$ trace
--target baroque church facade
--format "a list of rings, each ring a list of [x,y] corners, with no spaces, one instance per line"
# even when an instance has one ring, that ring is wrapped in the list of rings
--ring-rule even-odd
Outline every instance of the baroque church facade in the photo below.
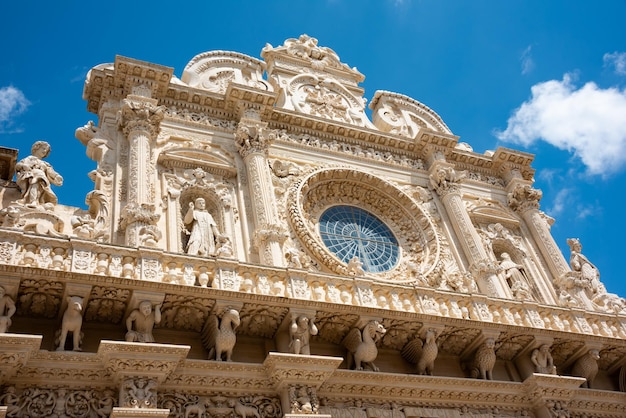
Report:
[[[260,60],[237,52],[213,51],[194,56],[178,79],[171,68],[117,55],[114,63],[96,66],[88,73],[82,96],[97,120],[77,129],[76,136],[97,168],[88,174],[95,186],[86,196],[87,210],[63,205],[54,193],[64,179],[45,159],[57,150],[38,140],[26,157],[11,149],[1,149],[0,276],[0,417],[305,418],[626,417],[626,300],[605,290],[597,268],[583,255],[581,242],[571,238],[569,260],[562,255],[549,230],[553,220],[540,210],[541,191],[533,188],[533,155],[505,148],[479,154],[453,134],[436,112],[410,96],[378,90],[369,103],[370,119],[360,85],[365,76],[306,34],[276,47],[265,45]]]

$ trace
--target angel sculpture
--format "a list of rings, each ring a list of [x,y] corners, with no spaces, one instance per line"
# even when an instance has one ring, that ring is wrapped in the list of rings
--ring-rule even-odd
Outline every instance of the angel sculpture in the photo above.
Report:
[[[436,340],[437,334],[435,330],[430,329],[426,332],[424,343],[420,338],[416,338],[405,345],[401,352],[403,358],[413,364],[417,364],[417,373],[421,375],[433,375],[434,363],[438,354],[438,348]]]
[[[372,362],[377,358],[378,351],[376,344],[386,334],[386,329],[377,321],[372,320],[366,324],[362,331],[357,328],[351,329],[343,340],[342,344],[347,350],[346,362],[349,368],[353,368],[356,370],[364,370],[364,366],[368,366],[373,371],[378,372],[379,368]]]
[[[225,356],[225,361],[232,361],[232,352],[236,342],[236,329],[240,324],[240,319],[239,312],[234,309],[227,309],[222,316],[221,321],[216,314],[210,314],[204,325],[201,334],[202,342],[205,348],[209,351],[208,358],[210,360],[223,361]]]

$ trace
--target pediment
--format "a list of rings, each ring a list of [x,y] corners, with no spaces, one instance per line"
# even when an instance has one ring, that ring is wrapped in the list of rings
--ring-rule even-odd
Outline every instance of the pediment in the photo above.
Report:
[[[158,163],[164,167],[169,168],[192,169],[201,168],[205,171],[225,177],[234,177],[236,174],[233,158],[219,148],[199,149],[183,147],[165,150],[158,156]]]
[[[520,222],[514,215],[502,207],[491,205],[482,205],[473,207],[469,212],[470,217],[478,223],[488,223],[486,224],[498,223],[510,227],[515,227],[519,226]]]

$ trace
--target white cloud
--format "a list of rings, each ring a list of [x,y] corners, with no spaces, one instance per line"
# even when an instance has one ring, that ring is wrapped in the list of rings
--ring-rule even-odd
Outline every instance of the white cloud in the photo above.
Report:
[[[619,53],[618,51],[613,53],[608,53],[604,54],[603,59],[605,67],[614,67],[616,73],[620,75],[626,75],[626,52]]]
[[[553,202],[551,207],[547,211],[551,216],[556,217],[560,215],[564,210],[565,208],[569,206],[568,203],[571,199],[570,198],[571,192],[572,194],[572,189],[564,188],[559,191],[556,195]]]
[[[536,84],[531,89],[532,97],[520,106],[509,119],[507,129],[496,133],[497,137],[504,141],[528,146],[537,141],[544,141],[560,149],[570,151],[584,163],[589,174],[604,175],[614,173],[623,168],[626,163],[626,92],[615,88],[601,89],[592,81],[579,88],[573,84],[571,75],[566,74],[562,81],[552,80]]]
[[[0,88],[0,133],[15,132],[12,128],[14,118],[23,113],[28,107],[30,103],[19,89],[12,86],[9,86]]]
[[[529,45],[522,53],[520,58],[521,66],[521,71],[522,75],[525,75],[529,73],[534,69],[535,65],[531,55],[532,47]]]

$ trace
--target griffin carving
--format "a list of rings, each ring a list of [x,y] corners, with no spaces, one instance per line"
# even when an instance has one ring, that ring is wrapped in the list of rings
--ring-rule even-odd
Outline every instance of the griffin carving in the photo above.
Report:
[[[377,321],[370,321],[365,326],[362,331],[357,328],[352,328],[343,340],[342,344],[347,350],[346,362],[349,368],[353,368],[356,370],[364,370],[364,366],[368,366],[373,371],[379,371],[379,368],[372,362],[376,359],[378,352],[376,343],[381,340],[387,330]]]
[[[599,351],[595,349],[591,349],[585,354],[577,360],[572,369],[572,375],[585,378],[587,380],[580,386],[586,388],[591,388],[592,383],[595,378],[598,371],[598,365],[597,361],[600,359]]]
[[[216,314],[210,314],[201,332],[202,342],[205,348],[209,351],[208,358],[210,360],[214,359],[218,361],[222,361],[225,354],[225,361],[231,361],[232,352],[236,342],[236,329],[240,324],[240,319],[239,312],[234,309],[227,309],[222,316],[221,321]]]
[[[430,329],[426,332],[424,343],[420,338],[416,338],[406,344],[402,350],[401,354],[403,358],[413,364],[417,364],[417,373],[421,375],[433,375],[434,363],[438,354],[438,348],[436,340],[437,334],[435,330]]]

